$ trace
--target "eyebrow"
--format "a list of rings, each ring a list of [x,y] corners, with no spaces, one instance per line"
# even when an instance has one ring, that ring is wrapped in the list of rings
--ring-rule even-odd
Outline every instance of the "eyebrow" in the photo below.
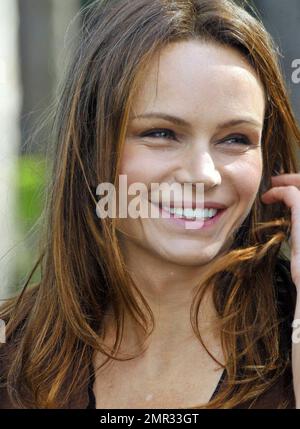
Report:
[[[150,112],[141,115],[137,115],[130,118],[130,120],[140,119],[145,118],[159,118],[173,123],[179,126],[188,127],[191,125],[183,119],[176,116],[171,115],[163,113]],[[256,120],[252,118],[248,117],[243,117],[241,118],[233,119],[224,122],[217,125],[217,129],[227,128],[229,127],[236,126],[242,124],[248,124],[256,126],[262,128],[263,124]]]

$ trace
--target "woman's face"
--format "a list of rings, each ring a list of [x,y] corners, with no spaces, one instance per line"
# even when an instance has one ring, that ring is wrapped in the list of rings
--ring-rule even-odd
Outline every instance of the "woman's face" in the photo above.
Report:
[[[213,223],[199,229],[186,229],[184,222],[171,218],[130,218],[119,220],[119,226],[126,234],[122,235],[122,241],[127,248],[146,251],[161,259],[181,265],[202,265],[210,261],[230,244],[233,235],[250,211],[258,191],[262,175],[262,162],[261,139],[265,107],[264,91],[258,78],[253,70],[239,53],[233,49],[199,41],[188,41],[168,45],[145,73],[138,89],[135,94],[119,173],[127,175],[128,186],[135,182],[143,182],[150,191],[151,183],[186,184],[202,183],[204,187],[204,204],[221,203],[226,209],[220,212]]]

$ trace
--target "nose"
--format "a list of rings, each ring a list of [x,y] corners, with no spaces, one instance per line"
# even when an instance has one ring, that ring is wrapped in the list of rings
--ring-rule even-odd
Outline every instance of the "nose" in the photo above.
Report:
[[[211,153],[208,147],[201,147],[199,145],[188,151],[181,159],[181,166],[177,171],[176,180],[181,183],[202,183],[205,191],[206,191],[220,184],[221,182],[221,175],[219,171],[216,167],[215,162]]]

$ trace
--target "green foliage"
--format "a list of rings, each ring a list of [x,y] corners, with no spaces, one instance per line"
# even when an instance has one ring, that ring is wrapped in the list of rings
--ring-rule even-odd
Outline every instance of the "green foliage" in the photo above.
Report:
[[[39,155],[27,155],[19,157],[17,165],[16,186],[16,219],[20,236],[19,240],[17,259],[15,269],[15,275],[13,290],[17,290],[23,285],[34,265],[38,256],[38,246],[39,230],[37,222],[43,210],[45,202],[45,186],[48,173],[45,159]],[[32,279],[31,283],[39,282],[40,277],[40,273],[38,269]]]
[[[18,209],[18,219],[21,223],[23,228],[28,229],[32,227],[40,215],[44,205],[44,193],[46,174],[46,166],[45,159],[38,156],[23,156],[19,158],[18,165],[17,195],[18,201],[17,207]]]

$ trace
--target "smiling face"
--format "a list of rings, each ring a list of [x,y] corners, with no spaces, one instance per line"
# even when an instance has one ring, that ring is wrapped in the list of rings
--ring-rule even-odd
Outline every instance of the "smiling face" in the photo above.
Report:
[[[211,224],[199,229],[186,229],[182,222],[174,219],[154,218],[125,219],[119,220],[119,228],[127,234],[120,237],[127,250],[134,249],[150,253],[162,260],[181,265],[205,265],[229,245],[233,235],[250,211],[258,191],[262,175],[262,162],[261,139],[265,107],[264,90],[253,69],[237,51],[231,48],[198,41],[187,41],[168,45],[146,72],[134,97],[125,144],[121,158],[120,174],[127,175],[128,186],[135,182],[143,182],[150,190],[151,183],[190,184],[202,183],[204,187],[204,202],[219,203],[226,207]]]

